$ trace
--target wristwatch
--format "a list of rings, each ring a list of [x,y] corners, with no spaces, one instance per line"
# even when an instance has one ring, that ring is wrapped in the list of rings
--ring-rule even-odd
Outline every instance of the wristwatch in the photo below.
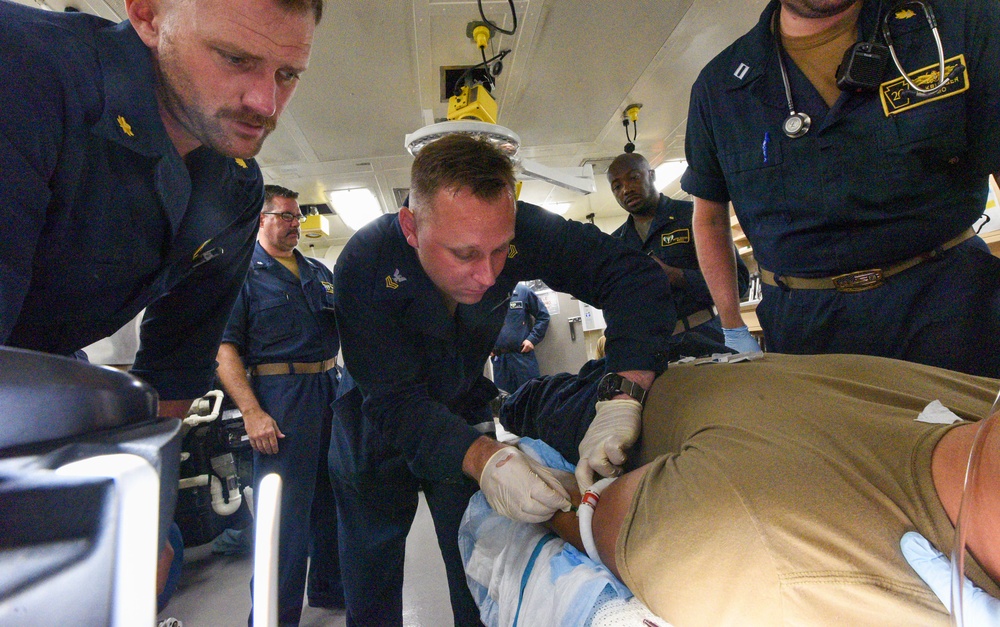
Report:
[[[648,392],[642,386],[615,373],[607,373],[600,380],[598,386],[598,400],[603,401],[611,400],[618,395],[623,393],[638,401],[643,406]]]

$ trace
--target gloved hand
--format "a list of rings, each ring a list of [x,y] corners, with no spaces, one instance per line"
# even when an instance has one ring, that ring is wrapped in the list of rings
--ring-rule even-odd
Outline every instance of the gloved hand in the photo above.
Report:
[[[593,472],[605,477],[617,476],[621,471],[620,467],[626,459],[625,451],[636,442],[640,434],[642,405],[634,399],[617,399],[596,402],[596,415],[579,446],[580,459],[577,465],[575,474],[581,494],[594,483]]]
[[[761,349],[758,343],[749,332],[748,327],[746,325],[736,328],[723,328],[725,339],[725,345],[729,348],[741,353],[748,352],[760,352]]]
[[[911,566],[938,597],[947,609],[951,610],[951,564],[948,558],[929,543],[920,533],[908,532],[901,537],[900,544],[903,555]],[[963,621],[965,625],[1000,625],[1000,600],[991,596],[970,582],[967,578],[963,578]]]
[[[549,519],[556,510],[569,511],[571,504],[569,494],[547,468],[532,460],[517,448],[506,445],[492,455],[483,469],[479,481],[480,487],[494,511],[504,516],[521,522],[538,523]]]

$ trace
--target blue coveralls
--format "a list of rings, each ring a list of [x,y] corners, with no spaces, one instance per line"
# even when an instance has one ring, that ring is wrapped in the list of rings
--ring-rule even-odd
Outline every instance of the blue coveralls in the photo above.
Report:
[[[713,312],[714,303],[698,263],[692,229],[693,202],[676,200],[660,193],[658,205],[645,242],[641,239],[631,215],[612,235],[620,239],[625,245],[656,257],[668,265],[683,270],[686,286],[682,288],[672,285],[671,290],[679,322],[684,326],[673,336],[672,359],[684,356],[700,356],[727,351],[720,321],[717,315],[700,324],[691,325],[687,323],[687,318],[698,312]],[[749,271],[740,256],[736,253],[738,286],[740,295],[745,295],[749,285]]]
[[[478,625],[478,612],[467,587],[457,544],[457,530],[469,497],[478,488],[460,469],[467,449],[481,434],[473,425],[492,422],[487,404],[498,391],[481,373],[508,311],[510,295],[518,280],[541,279],[555,290],[569,293],[604,310],[607,322],[608,367],[614,370],[663,370],[668,342],[675,320],[667,278],[654,262],[601,233],[596,227],[566,220],[535,206],[519,203],[515,226],[516,231],[503,272],[477,305],[458,305],[454,316],[449,315],[441,295],[422,269],[415,252],[406,241],[396,215],[386,215],[357,232],[340,255],[335,269],[336,311],[346,368],[357,384],[345,376],[335,408],[329,467],[338,505],[342,570],[348,607],[347,625],[400,625],[402,620],[402,582],[405,539],[416,511],[418,487],[423,486],[445,562],[456,625]]]
[[[161,122],[155,93],[156,77],[149,51],[126,20],[119,25],[81,13],[55,13],[0,1],[0,196],[4,217],[0,225],[0,344],[67,355],[111,334],[146,308],[141,330],[141,345],[132,372],[153,385],[162,400],[188,399],[203,395],[213,382],[218,342],[250,261],[263,197],[263,180],[256,162],[229,159],[203,147],[180,159]],[[164,477],[160,539],[165,540],[176,497],[176,484]]]
[[[987,196],[987,175],[1000,169],[1000,4],[992,0],[932,1],[949,67],[963,59],[967,69],[943,94],[922,100],[909,98],[891,82],[902,77],[890,60],[878,93],[843,93],[831,109],[789,57],[784,57],[796,108],[812,117],[812,127],[805,136],[791,140],[781,131],[788,109],[769,21],[780,4],[775,0],[765,9],[757,26],[708,63],[693,87],[686,139],[688,169],[681,182],[686,191],[697,197],[719,202],[731,201],[761,267],[783,277],[825,277],[891,265],[931,251],[967,230],[983,212]],[[979,374],[1000,376],[1000,260],[993,258],[979,238],[974,238],[891,278],[881,287],[857,293],[763,286],[763,300],[757,310],[769,348],[786,353],[858,353],[893,357]],[[897,53],[907,73],[937,65],[937,49],[921,10],[911,18],[890,20]],[[859,40],[868,40],[876,27],[878,3],[865,1],[859,17]]]
[[[536,345],[543,340],[549,323],[549,314],[544,304],[529,287],[519,282],[515,287],[510,299],[509,306],[503,325],[494,345],[492,361],[493,381],[497,388],[512,393],[527,380],[540,376],[539,366],[533,350],[527,353],[520,352],[523,342],[527,340]]]
[[[344,606],[338,558],[336,506],[326,469],[332,416],[331,407],[337,392],[337,369],[315,374],[258,375],[251,377],[253,391],[262,408],[276,421],[285,438],[278,439],[278,453],[271,455],[254,452],[254,485],[269,472],[278,472],[283,482],[281,506],[278,597],[278,615],[281,626],[299,624],[310,544],[309,603]],[[260,364],[321,362],[335,357],[340,349],[334,314],[333,274],[326,266],[295,251],[300,277],[296,276],[257,244],[248,276],[236,302],[222,340],[234,345],[248,369]]]

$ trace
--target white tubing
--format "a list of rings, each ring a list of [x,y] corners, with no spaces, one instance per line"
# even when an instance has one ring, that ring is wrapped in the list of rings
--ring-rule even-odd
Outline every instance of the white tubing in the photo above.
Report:
[[[190,410],[196,412],[183,419],[184,424],[192,427],[215,420],[219,415],[223,398],[223,392],[219,390],[211,390],[202,397],[194,401]],[[213,400],[211,407],[211,411],[206,415],[198,415],[200,411],[208,410],[208,402],[209,398]]]
[[[239,509],[242,503],[242,496],[238,489],[229,489],[229,500],[228,504],[223,497],[223,490],[221,482],[215,475],[212,475],[210,489],[212,497],[212,508],[218,515],[227,516],[233,514]]]
[[[214,475],[205,474],[192,477],[179,479],[178,489],[185,489],[209,485],[212,498],[212,507],[214,512],[222,516],[228,516],[235,513],[239,508],[242,502],[242,496],[238,489],[229,490],[229,500],[228,504],[223,497],[223,490],[221,481]]]
[[[584,493],[578,510],[579,526],[581,541],[588,556],[598,564],[603,565],[594,540],[592,526],[593,513],[599,501],[601,492],[611,483],[615,480],[615,477],[601,479],[594,484]]]

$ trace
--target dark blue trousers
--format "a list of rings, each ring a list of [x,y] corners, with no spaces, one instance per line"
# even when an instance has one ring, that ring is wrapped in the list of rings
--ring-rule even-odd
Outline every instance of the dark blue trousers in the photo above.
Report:
[[[513,352],[501,354],[491,358],[493,370],[493,380],[498,389],[511,393],[515,391],[528,380],[540,376],[539,365],[533,351],[528,353],[521,353]]]
[[[469,591],[457,542],[459,525],[469,500],[478,488],[470,479],[454,482],[420,482],[399,457],[384,463],[375,471],[343,478],[331,473],[338,508],[340,557],[347,607],[347,627],[389,627],[402,625],[402,594],[406,537],[413,521],[418,504],[418,490],[422,487],[432,516],[447,575],[455,627],[472,627],[481,625],[478,609]]]
[[[343,589],[340,572],[335,498],[329,482],[326,463],[332,416],[330,403],[336,392],[336,377],[331,372],[312,375],[279,375],[255,377],[254,390],[262,406],[277,422],[285,437],[278,441],[279,452],[273,456],[254,452],[254,488],[267,473],[276,472],[283,478],[278,569],[278,618],[281,625],[299,625],[306,582],[307,560],[309,564],[309,600],[343,605]]]

